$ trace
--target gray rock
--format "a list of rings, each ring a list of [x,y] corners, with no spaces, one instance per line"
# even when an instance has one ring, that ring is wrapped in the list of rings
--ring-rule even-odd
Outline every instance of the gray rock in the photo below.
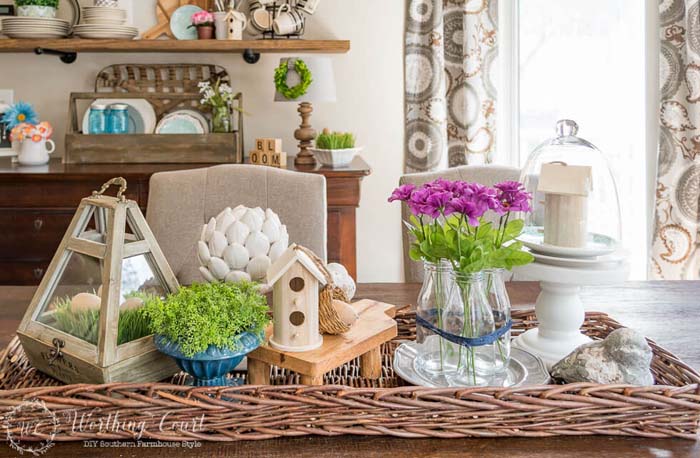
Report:
[[[654,380],[650,368],[652,357],[652,351],[645,339],[642,335],[629,328],[621,328],[610,333],[607,338],[602,341],[582,345],[552,367],[551,375],[568,383],[581,382],[588,382],[604,384],[631,384],[645,386],[654,385]]]

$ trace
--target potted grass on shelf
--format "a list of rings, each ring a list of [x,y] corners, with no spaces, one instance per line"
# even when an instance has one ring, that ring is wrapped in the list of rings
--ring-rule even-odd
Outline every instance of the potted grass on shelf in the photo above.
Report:
[[[17,8],[17,16],[50,18],[55,18],[56,16],[59,4],[59,0],[15,0],[15,4]]]
[[[345,167],[349,166],[356,154],[363,149],[355,146],[355,138],[352,133],[336,132],[332,132],[326,128],[322,133],[318,135],[315,142],[315,146],[312,150],[315,156],[322,165],[334,168]]]
[[[177,292],[168,296],[163,300],[158,298],[148,301],[145,308],[154,334],[156,348],[174,359],[178,366],[193,377],[195,386],[218,386],[236,384],[225,376],[243,360],[244,356],[258,347],[263,341],[265,329],[269,322],[267,300],[260,293],[256,284],[249,282],[235,283],[207,283],[181,287]]]

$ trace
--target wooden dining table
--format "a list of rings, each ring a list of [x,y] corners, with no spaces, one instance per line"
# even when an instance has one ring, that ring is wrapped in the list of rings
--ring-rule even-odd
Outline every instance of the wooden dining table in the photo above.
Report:
[[[74,458],[78,456],[101,457],[226,457],[233,456],[303,458],[360,456],[364,458],[377,457],[483,457],[518,458],[531,457],[624,458],[659,458],[700,457],[700,443],[681,439],[650,439],[631,437],[591,436],[540,438],[409,439],[380,436],[303,437],[223,443],[197,443],[191,449],[179,445],[142,448],[110,443],[91,449],[82,442],[58,443],[43,456]],[[639,331],[670,351],[696,369],[700,368],[700,345],[698,341],[698,326],[700,322],[700,281],[673,282],[630,282],[620,286],[587,288],[582,294],[586,310],[606,312],[623,324]],[[34,292],[34,287],[20,287],[0,286],[0,344],[6,345],[13,336]],[[369,298],[397,305],[413,304],[421,286],[416,284],[360,284],[356,298]],[[538,283],[514,282],[507,286],[514,308],[532,307],[539,291]],[[0,443],[0,456],[20,456],[6,444]]]

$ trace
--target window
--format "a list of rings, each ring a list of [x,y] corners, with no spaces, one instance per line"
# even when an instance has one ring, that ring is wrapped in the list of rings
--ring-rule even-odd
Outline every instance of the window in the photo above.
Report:
[[[617,181],[622,213],[622,242],[630,257],[632,279],[646,279],[648,252],[647,246],[648,204],[646,132],[645,29],[645,2],[638,0],[518,0],[505,0],[500,3],[501,32],[504,24],[510,29],[500,34],[506,55],[502,75],[512,75],[501,81],[506,105],[501,105],[501,113],[511,113],[499,121],[505,130],[498,139],[508,154],[498,154],[500,161],[522,166],[530,153],[543,141],[554,136],[554,124],[560,119],[573,119],[580,125],[579,135],[593,143],[608,157]],[[510,44],[503,41],[511,37]]]

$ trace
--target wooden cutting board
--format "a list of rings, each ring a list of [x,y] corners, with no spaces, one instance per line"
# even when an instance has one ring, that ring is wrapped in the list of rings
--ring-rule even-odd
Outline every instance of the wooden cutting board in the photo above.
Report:
[[[157,0],[156,9],[157,24],[142,35],[142,39],[156,39],[163,35],[166,35],[173,39],[175,38],[170,29],[170,17],[176,9],[182,6],[190,4],[198,6],[206,10],[209,9],[210,0]]]

